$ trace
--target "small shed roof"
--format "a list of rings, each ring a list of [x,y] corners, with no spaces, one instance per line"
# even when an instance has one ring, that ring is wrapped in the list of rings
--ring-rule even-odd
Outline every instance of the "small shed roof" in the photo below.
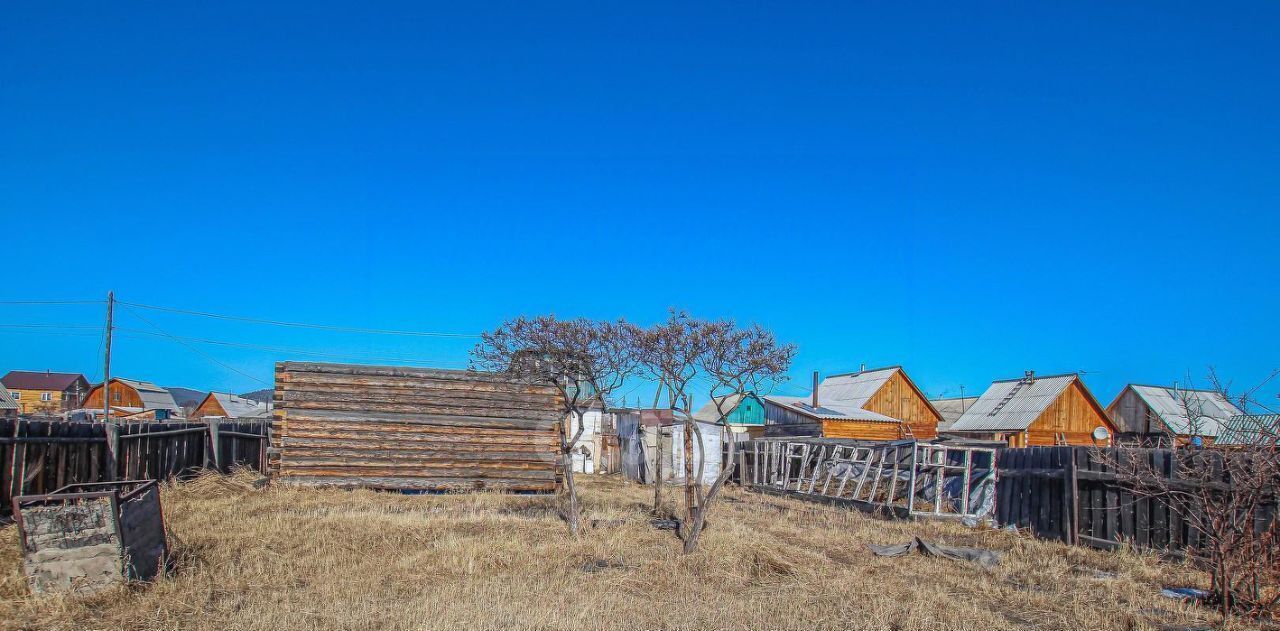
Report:
[[[1217,436],[1222,423],[1236,416],[1243,415],[1243,411],[1236,407],[1219,392],[1207,390],[1197,390],[1157,386],[1130,384],[1129,388],[1142,398],[1155,415],[1175,434],[1182,435]]]
[[[0,410],[11,410],[18,409],[18,406],[8,389],[0,382]]]
[[[1269,440],[1280,444],[1280,414],[1252,415],[1241,414],[1233,416],[1222,424],[1215,444],[1222,445],[1255,445],[1260,446]]]
[[[810,397],[800,397],[769,395],[764,398],[770,402],[802,413],[808,416],[822,420],[855,420],[900,423],[899,419],[880,414],[841,402],[823,401],[820,397],[818,409],[812,408]]]
[[[269,411],[269,405],[229,393],[211,392],[208,396],[213,397],[225,412],[227,418],[258,418],[268,416]]]
[[[1042,377],[1028,377],[994,382],[962,415],[950,428],[951,431],[988,431],[1025,430],[1079,377],[1075,373]]]

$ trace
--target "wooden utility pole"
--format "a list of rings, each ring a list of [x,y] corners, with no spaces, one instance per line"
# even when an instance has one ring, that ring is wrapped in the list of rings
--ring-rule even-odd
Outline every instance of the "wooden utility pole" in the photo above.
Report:
[[[114,480],[116,476],[117,466],[118,430],[110,416],[110,365],[113,319],[114,291],[109,291],[107,301],[105,331],[104,376],[102,390],[104,415],[103,420],[106,425],[107,439],[106,457],[107,475],[107,480]]]

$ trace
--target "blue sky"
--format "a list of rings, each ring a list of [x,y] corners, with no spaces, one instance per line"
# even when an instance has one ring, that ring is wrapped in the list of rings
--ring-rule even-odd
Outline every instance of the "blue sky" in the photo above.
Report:
[[[9,272],[0,300],[99,299],[111,288],[126,301],[256,317],[363,327],[475,333],[517,314],[553,313],[652,322],[677,305],[698,315],[760,322],[800,347],[790,391],[802,392],[806,374],[901,363],[931,395],[981,391],[992,379],[1079,370],[1104,403],[1127,381],[1165,383],[1214,367],[1242,385],[1280,367],[1275,327],[1280,193],[1280,3],[773,3],[511,4],[309,3],[10,3],[0,27],[0,196]],[[408,357],[449,366],[464,363],[469,340],[357,335],[268,327],[157,312],[121,310],[120,326],[187,337],[368,357]],[[162,337],[122,332],[114,348],[115,373],[187,387],[248,390],[271,378],[271,362],[297,354],[191,342],[203,355]],[[98,336],[91,329],[0,329],[0,367],[101,372]],[[97,325],[101,306],[0,306],[0,323]],[[1264,392],[1275,408],[1277,383]]]

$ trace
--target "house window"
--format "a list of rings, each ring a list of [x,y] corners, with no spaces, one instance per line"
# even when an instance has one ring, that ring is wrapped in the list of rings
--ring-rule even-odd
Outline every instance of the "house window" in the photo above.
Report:
[[[41,402],[48,402],[52,400],[52,394],[48,392],[42,392],[40,398]]]
[[[17,391],[14,391],[10,394],[12,394],[12,399],[17,400],[21,398],[21,392]]]
[[[118,402],[122,402],[122,392],[118,391],[111,392],[113,401]]]

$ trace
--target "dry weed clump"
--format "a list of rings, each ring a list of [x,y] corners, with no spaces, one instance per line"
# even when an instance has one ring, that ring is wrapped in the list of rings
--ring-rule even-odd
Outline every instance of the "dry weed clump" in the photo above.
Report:
[[[15,527],[0,528],[0,626],[7,629],[511,629],[1006,629],[1157,629],[1169,625],[1225,624],[1229,628],[1248,628],[1211,612],[1158,597],[1165,584],[1206,585],[1206,576],[1184,565],[1162,563],[1149,554],[1093,552],[991,530],[971,530],[955,524],[893,522],[834,508],[730,489],[712,515],[698,554],[684,555],[673,533],[652,528],[648,511],[652,490],[613,479],[585,475],[581,482],[584,533],[580,539],[569,538],[549,497],[484,494],[433,496],[253,485],[254,475],[207,476],[163,488],[163,501],[176,555],[176,571],[152,585],[125,586],[89,597],[29,596],[20,572]],[[1005,550],[1005,562],[990,571],[967,563],[921,557],[883,558],[870,554],[865,544],[902,542],[914,534],[948,543]]]

